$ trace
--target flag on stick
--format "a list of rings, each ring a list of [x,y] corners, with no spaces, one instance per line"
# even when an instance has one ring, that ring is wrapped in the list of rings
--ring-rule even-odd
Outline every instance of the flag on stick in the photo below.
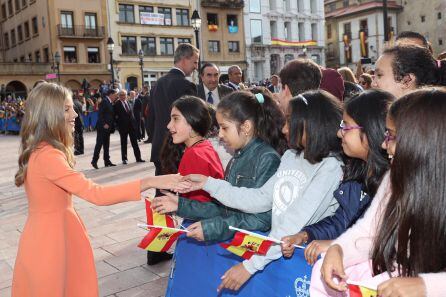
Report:
[[[377,297],[377,290],[368,287],[363,284],[355,283],[357,282],[348,281],[349,295],[351,297]]]
[[[147,223],[149,225],[163,226],[173,228],[176,226],[172,217],[168,215],[162,214],[157,213],[152,211],[151,206],[151,202],[147,197],[145,200],[146,205],[146,209]]]
[[[161,226],[141,224],[138,224],[139,227],[145,228],[149,228],[149,232],[142,240],[137,246],[141,248],[149,251],[158,252],[163,252],[167,251],[182,233],[189,232],[186,230]]]

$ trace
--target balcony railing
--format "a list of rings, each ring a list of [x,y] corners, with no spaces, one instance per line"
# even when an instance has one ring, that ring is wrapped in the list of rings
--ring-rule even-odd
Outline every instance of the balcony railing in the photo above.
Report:
[[[57,27],[58,36],[60,37],[71,38],[97,38],[101,39],[105,37],[105,30],[103,26],[99,27],[91,28],[92,27],[81,26],[63,27],[60,23]]]
[[[201,6],[203,7],[207,7],[226,8],[243,8],[244,6],[244,1],[242,0],[202,0],[201,2]]]

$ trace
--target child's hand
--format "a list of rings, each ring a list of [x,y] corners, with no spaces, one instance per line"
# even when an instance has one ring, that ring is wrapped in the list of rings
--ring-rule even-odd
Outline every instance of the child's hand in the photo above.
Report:
[[[178,200],[179,200],[178,196],[169,192],[163,191],[161,192],[166,196],[162,196],[154,198],[151,204],[151,208],[158,213],[163,214],[174,212],[178,210]]]
[[[170,174],[168,175],[163,175],[154,177],[154,188],[162,189],[171,190],[174,192],[180,192],[180,190],[188,189],[191,185],[190,183],[182,181],[183,177],[179,174]]]
[[[304,231],[298,233],[294,235],[288,236],[282,238],[282,242],[283,240],[285,242],[281,244],[281,247],[283,256],[288,258],[292,256],[294,252],[295,247],[293,246],[294,244],[299,245],[307,241],[308,237],[307,233]]]
[[[182,193],[189,192],[199,190],[201,190],[204,186],[208,178],[208,177],[203,175],[197,174],[192,174],[185,176],[182,178],[182,182],[186,182],[190,183],[190,187],[188,189],[184,189],[181,191],[178,192]]]
[[[307,260],[308,264],[313,265],[317,260],[318,256],[322,253],[327,251],[332,241],[330,240],[314,240],[305,248],[305,252],[304,252],[306,260]]]
[[[228,289],[234,291],[238,291],[244,284],[245,283],[250,279],[251,275],[246,269],[243,264],[244,263],[240,263],[236,265],[235,265],[225,272],[225,274],[221,277],[222,281],[217,289],[218,293],[225,289]]]
[[[187,233],[187,237],[190,237],[195,239],[198,241],[204,241],[204,236],[202,226],[200,221],[192,224],[187,228],[190,231]]]
[[[321,269],[321,275],[326,284],[331,288],[338,291],[345,292],[347,289],[347,283],[346,285],[347,276],[344,271],[343,258],[343,253],[342,249],[339,245],[335,244],[328,249],[323,261]],[[334,278],[340,279],[338,283],[334,282]]]

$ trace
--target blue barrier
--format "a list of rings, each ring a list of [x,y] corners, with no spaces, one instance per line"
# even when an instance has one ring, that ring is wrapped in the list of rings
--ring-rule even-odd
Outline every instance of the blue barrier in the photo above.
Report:
[[[2,118],[1,120],[0,118],[0,131],[17,132],[21,131],[20,130],[20,123],[18,123],[16,117],[11,117],[13,118],[6,119]]]
[[[312,267],[305,261],[303,250],[296,249],[293,257],[289,259],[281,258],[272,262],[262,271],[257,273],[237,292],[226,290],[222,292],[218,295],[216,290],[221,281],[220,277],[231,267],[243,261],[243,259],[229,252],[221,247],[216,243],[212,243],[199,242],[193,239],[186,237],[184,233],[178,240],[172,265],[172,268],[165,297],[226,296],[233,296],[246,297],[250,296],[263,297],[272,297],[276,296],[281,297],[296,296],[298,297],[309,296],[309,287],[311,276]],[[185,223],[187,226],[190,222]]]

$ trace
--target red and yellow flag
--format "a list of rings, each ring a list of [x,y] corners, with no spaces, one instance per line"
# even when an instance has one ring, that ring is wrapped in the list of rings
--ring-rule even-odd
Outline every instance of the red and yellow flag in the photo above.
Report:
[[[368,288],[360,285],[352,284],[348,284],[349,290],[349,296],[352,297],[377,297],[377,291],[373,289]]]
[[[151,202],[146,198],[145,200],[146,206],[147,224],[150,225],[163,226],[172,228],[176,227],[174,221],[171,216],[167,215],[160,214],[152,211],[151,206]]]
[[[182,230],[171,228],[165,227],[161,228],[151,227],[149,232],[137,246],[141,248],[149,251],[158,252],[163,252],[167,251],[182,233],[187,232]]]
[[[269,240],[259,237],[253,235],[249,235],[241,232],[237,232],[230,244],[225,243],[221,243],[220,246],[237,255],[245,259],[249,259],[255,254],[265,255],[273,242]]]

